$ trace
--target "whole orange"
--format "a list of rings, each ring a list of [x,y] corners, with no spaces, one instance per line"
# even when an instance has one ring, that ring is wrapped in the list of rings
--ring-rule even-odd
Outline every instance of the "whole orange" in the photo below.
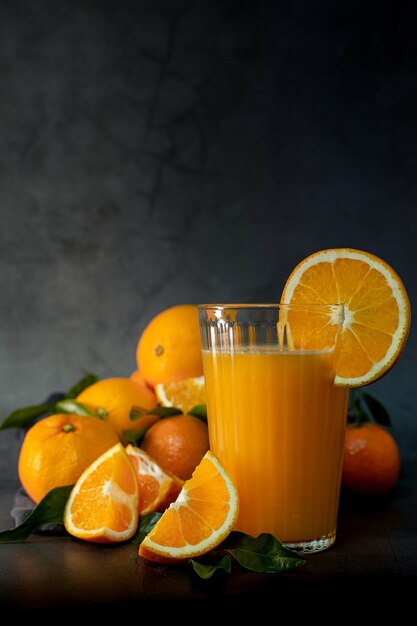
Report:
[[[203,372],[200,334],[197,307],[193,305],[179,305],[167,309],[155,316],[145,329],[139,339],[136,352],[137,364],[146,381],[154,387],[157,383],[165,383],[179,381],[189,378],[201,376]]]
[[[98,418],[78,416],[69,414],[54,414],[39,421],[28,430],[22,444],[18,464],[18,472],[22,485],[32,500],[37,503],[54,487],[74,484],[85,469],[103,453],[119,442],[119,438],[111,426]]]
[[[344,458],[342,476],[342,484],[355,492],[366,495],[381,494],[390,490],[397,481],[400,470],[400,455],[398,447],[392,435],[386,430],[377,424],[366,422],[358,426],[352,424],[347,426],[345,438]]]
[[[183,480],[188,480],[206,452],[209,448],[208,429],[206,424],[196,417],[189,415],[178,415],[161,419],[150,427],[146,432],[140,447],[151,456],[164,470],[172,473]]]
[[[144,416],[134,421],[130,419],[131,408],[135,406],[148,410],[154,408],[157,404],[156,395],[144,385],[140,385],[128,378],[119,377],[100,380],[88,387],[78,395],[76,400],[99,412],[100,416],[108,422],[122,438],[122,430],[146,428],[150,424],[156,421],[157,417],[150,415]]]
[[[153,390],[153,389],[145,379],[142,373],[139,369],[135,369],[130,375],[129,378],[138,384],[144,386]]]

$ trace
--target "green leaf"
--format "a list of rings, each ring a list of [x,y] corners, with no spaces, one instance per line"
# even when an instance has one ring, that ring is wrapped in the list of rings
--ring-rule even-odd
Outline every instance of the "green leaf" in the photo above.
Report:
[[[375,421],[380,424],[388,427],[392,425],[388,412],[379,400],[367,393],[361,392],[362,399],[366,404]]]
[[[143,437],[147,430],[147,428],[142,428],[144,429],[130,430],[123,430],[122,432],[123,436],[127,443],[129,443],[135,446],[139,446],[143,438]]]
[[[132,538],[131,542],[136,544],[141,543],[149,532],[150,532],[162,515],[162,513],[158,512],[153,512],[140,518],[138,530],[135,536]]]
[[[54,411],[57,413],[67,413],[76,415],[81,416],[86,416],[97,417],[96,413],[85,405],[83,403],[77,402],[71,399],[64,399],[57,402],[54,406]]]
[[[17,541],[22,541],[26,539],[43,524],[55,523],[56,524],[63,524],[63,518],[66,503],[73,487],[72,485],[55,488],[48,492],[31,513],[20,525],[14,528],[0,532],[0,543],[5,543]]]
[[[222,570],[229,574],[231,573],[231,563],[230,559],[226,554],[215,563],[207,564],[191,559],[189,561],[193,568],[200,578],[205,579],[211,578],[216,571],[220,571]]]
[[[362,396],[358,389],[351,389],[349,397],[348,422],[357,426],[364,422],[370,421],[370,416],[367,410],[363,407]]]
[[[25,428],[33,424],[37,418],[51,412],[54,407],[48,404],[39,404],[17,409],[7,416],[0,426],[0,430],[4,430],[10,428]]]
[[[222,547],[238,561],[241,566],[252,571],[266,573],[276,573],[289,570],[305,563],[305,559],[297,553],[284,547],[278,539],[269,533],[262,533],[256,538],[236,531],[231,534]]]
[[[133,406],[130,411],[129,418],[132,421],[136,420],[148,414],[148,410],[138,406]]]
[[[207,409],[205,404],[195,405],[189,412],[188,410],[188,414],[192,415],[200,419],[205,422],[207,422]]]
[[[87,373],[77,382],[65,393],[65,398],[70,399],[74,399],[84,390],[99,380],[98,376],[91,373]]]
[[[184,413],[180,409],[173,407],[165,407],[158,405],[152,409],[148,410],[138,406],[133,406],[130,412],[129,419],[133,421],[138,419],[146,415],[154,415],[163,418],[181,414]]]
[[[160,405],[158,405],[158,406],[148,411],[148,414],[153,415],[159,416],[160,418],[164,418],[182,414],[184,412],[180,409],[175,407],[164,407]]]

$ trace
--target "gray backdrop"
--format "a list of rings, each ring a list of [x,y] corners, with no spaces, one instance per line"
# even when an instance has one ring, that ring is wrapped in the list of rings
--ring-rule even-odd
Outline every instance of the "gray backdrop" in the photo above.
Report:
[[[134,368],[137,339],[152,315],[176,303],[219,301],[278,301],[286,276],[303,257],[322,248],[348,246],[370,251],[388,261],[401,275],[415,306],[417,170],[417,14],[415,2],[309,1],[186,1],[0,0],[0,209],[1,213],[0,330],[0,407],[2,416],[18,406],[42,401],[50,391],[68,388],[87,369],[101,376],[128,375]],[[371,390],[387,404],[395,422],[394,431],[404,451],[416,447],[416,340],[412,333],[403,358],[386,378],[373,385]],[[1,433],[2,475],[15,481],[15,433]]]

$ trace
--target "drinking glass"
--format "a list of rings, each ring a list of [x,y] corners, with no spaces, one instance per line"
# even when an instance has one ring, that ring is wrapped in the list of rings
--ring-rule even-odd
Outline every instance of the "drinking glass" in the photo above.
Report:
[[[348,389],[334,386],[338,339],[343,319],[343,305],[229,304],[205,304],[198,307],[201,332],[210,444],[211,449],[228,470],[238,489],[240,508],[236,529],[255,537],[262,532],[272,533],[287,546],[303,552],[316,552],[330,547],[335,542],[348,398]]]

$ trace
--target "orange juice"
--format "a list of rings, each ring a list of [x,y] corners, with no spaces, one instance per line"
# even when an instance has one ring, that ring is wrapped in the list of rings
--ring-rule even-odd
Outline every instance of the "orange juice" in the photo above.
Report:
[[[288,545],[311,542],[323,538],[327,546],[334,542],[339,497],[348,393],[347,389],[334,387],[333,352],[280,351],[278,347],[250,346],[231,350],[203,350],[204,371],[206,386],[209,433],[211,450],[223,463],[236,483],[240,500],[240,511],[236,529],[255,536],[263,532],[270,532]]]

